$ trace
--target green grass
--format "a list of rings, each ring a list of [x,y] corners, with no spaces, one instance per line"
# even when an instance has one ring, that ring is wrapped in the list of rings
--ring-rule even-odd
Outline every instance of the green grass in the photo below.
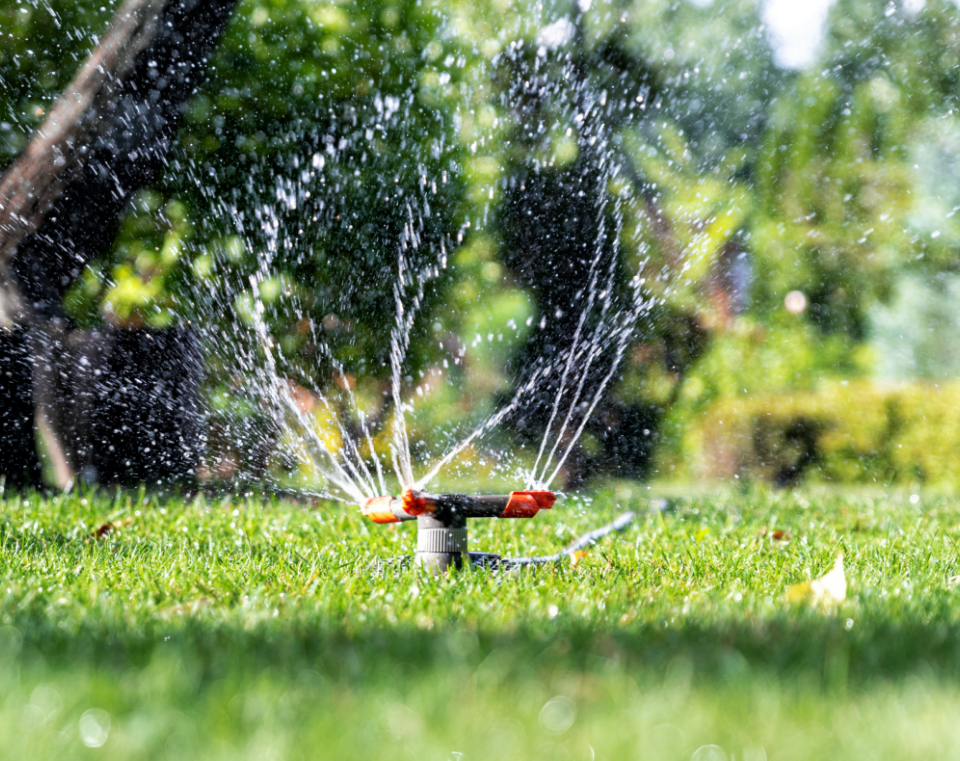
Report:
[[[353,509],[262,501],[84,496],[6,498],[0,505],[0,758],[341,759],[643,759],[942,758],[960,754],[960,591],[951,579],[960,572],[960,501],[931,494],[914,504],[907,493],[805,491],[797,494],[674,493],[676,510],[664,516],[649,514],[648,490],[622,485],[585,503],[569,498],[531,521],[473,523],[472,548],[515,554],[550,553],[626,508],[642,511],[644,518],[623,534],[607,540],[581,561],[516,573],[462,572],[439,578],[413,570],[377,570],[376,560],[412,552],[413,526],[379,527],[362,522]],[[790,606],[783,600],[787,586],[827,571],[842,548],[851,591],[836,612]],[[107,520],[121,527],[98,539],[91,536]]]

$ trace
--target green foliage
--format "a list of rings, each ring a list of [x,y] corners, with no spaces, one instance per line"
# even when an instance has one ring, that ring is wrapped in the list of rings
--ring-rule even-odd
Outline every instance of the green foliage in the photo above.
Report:
[[[739,178],[747,158],[747,152],[742,146],[732,147],[717,161],[710,171],[703,171],[691,140],[675,125],[664,122],[662,128],[624,129],[621,142],[630,161],[655,190],[650,197],[626,205],[622,239],[631,265],[638,268],[645,281],[645,293],[678,314],[695,315],[701,324],[712,327],[724,317],[716,314],[717,305],[706,295],[710,282],[716,275],[720,257],[747,223],[754,202],[748,185]]]
[[[394,318],[393,281],[382,274],[397,271],[397,252],[408,225],[433,263],[442,247],[452,251],[463,222],[463,153],[455,127],[470,53],[447,28],[443,8],[437,4],[387,1],[328,4],[293,0],[265,3],[241,2],[208,70],[203,90],[192,100],[166,175],[134,208],[139,220],[124,225],[114,249],[80,279],[67,301],[75,318],[86,324],[97,314],[124,323],[243,317],[251,297],[248,280],[269,241],[253,220],[265,206],[278,216],[282,239],[270,282],[261,287],[274,337],[290,356],[305,356],[299,371],[329,378],[331,367],[315,368],[319,337],[303,330],[303,320],[336,325],[323,336],[334,360],[352,372],[382,373],[388,326]],[[0,6],[9,43],[0,55],[0,120],[0,167],[11,160],[57,95],[72,78],[112,14],[112,4],[52,2],[37,9],[11,0]],[[181,210],[177,262],[173,267],[145,261],[171,202]],[[296,304],[276,304],[281,295],[294,296]],[[415,359],[433,342],[421,338]],[[290,198],[300,199],[296,214],[288,207]],[[427,293],[428,310],[441,291]]]
[[[743,395],[760,393],[756,415],[784,399],[801,398],[819,383],[831,379],[868,377],[878,358],[868,347],[872,313],[891,300],[911,270],[938,271],[956,268],[956,233],[953,218],[953,95],[949,86],[958,14],[953,4],[930,3],[915,17],[907,17],[896,5],[874,2],[840,3],[832,10],[825,59],[789,81],[769,108],[765,129],[755,152],[748,152],[747,204],[734,201],[734,211],[746,206],[743,241],[754,263],[750,307],[745,315],[725,325],[714,323],[709,351],[687,373],[664,430],[666,445],[660,453],[661,472],[674,472],[685,459],[703,458],[703,436],[722,418],[730,423],[733,409],[753,409]],[[913,469],[925,478],[955,480],[955,476],[923,458],[893,465],[834,466],[834,453],[822,451],[824,477],[832,479],[909,479]],[[746,410],[740,443],[723,446],[718,471],[731,476],[741,466],[761,477],[771,477],[783,463],[756,465],[767,455],[754,451],[769,435],[757,432],[757,416]],[[784,459],[798,456],[796,442],[786,445],[784,436],[807,411],[805,400],[798,411],[786,404],[769,446],[794,451]],[[808,301],[800,316],[788,313],[783,300],[790,291],[801,291]],[[883,405],[886,391],[878,390],[863,401]],[[707,303],[703,289],[693,291],[693,302]],[[852,409],[836,425],[853,424]],[[679,208],[697,208],[682,196]],[[697,422],[708,408],[721,411]],[[899,326],[897,334],[907,334],[912,329]]]
[[[956,305],[960,296],[960,278],[950,273],[939,273],[931,278],[912,274],[899,279],[895,300],[890,305],[875,310],[871,317],[871,349],[876,356],[875,375],[883,380],[901,381],[919,378],[938,381],[960,376],[960,328],[956,321]]]
[[[655,84],[646,104],[656,112],[646,119],[655,132],[661,128],[664,115],[674,122],[691,138],[692,155],[706,172],[725,157],[731,146],[753,145],[764,128],[770,101],[783,86],[783,74],[774,65],[770,45],[759,17],[760,4],[751,0],[715,0],[706,12],[694,3],[624,3],[619,6],[625,27],[623,46],[648,68]]]
[[[934,274],[959,268],[960,144],[956,95],[960,11],[948,0],[932,0],[915,12],[884,0],[840,0],[831,11],[821,58],[802,73],[778,70],[759,17],[761,4],[747,0],[715,0],[708,13],[693,3],[595,2],[588,11],[498,0],[467,5],[438,0],[364,0],[319,4],[310,0],[242,0],[188,112],[166,176],[131,209],[114,249],[86,272],[67,299],[76,322],[161,325],[192,319],[207,327],[220,358],[211,362],[213,425],[268,439],[269,417],[254,394],[244,398],[244,378],[258,363],[254,325],[260,300],[281,373],[315,392],[350,382],[375,416],[391,414],[382,400],[400,246],[419,240],[405,252],[414,271],[449,260],[423,292],[422,318],[415,323],[405,389],[427,394],[411,425],[426,444],[456,423],[487,414],[537,355],[563,345],[583,279],[552,266],[545,240],[566,236],[552,256],[573,272],[596,250],[615,251],[624,284],[637,272],[654,307],[639,329],[609,404],[599,410],[592,447],[629,437],[638,452],[656,438],[664,464],[685,461],[685,429],[711,406],[746,394],[809,390],[825,379],[870,376],[870,314],[892,298],[907,273]],[[36,8],[0,0],[5,46],[0,57],[0,164],[10,159],[75,72],[114,6],[56,2]],[[554,45],[541,38],[546,26],[568,19],[573,39]],[[800,316],[786,313],[783,298],[794,289],[805,294],[809,307]],[[461,365],[451,355],[478,336],[507,336],[475,344],[476,358]],[[749,260],[750,286],[733,288],[734,268]],[[559,310],[569,314],[546,331],[534,327]],[[632,414],[633,434],[614,423],[624,409]],[[443,369],[444,384],[423,383]]]
[[[185,201],[199,218],[196,249],[213,257],[212,277],[229,284],[226,316],[247,314],[254,296],[248,281],[266,251],[275,248],[267,282],[259,286],[271,330],[294,374],[322,385],[330,380],[332,360],[349,372],[383,376],[395,309],[393,292],[398,250],[404,246],[412,269],[439,264],[440,251],[455,249],[464,187],[459,170],[464,157],[453,127],[465,61],[455,39],[442,33],[443,13],[431,3],[364,2],[322,5],[294,0],[272,3],[242,2],[212,63],[202,91],[192,103],[164,191]],[[241,247],[224,256],[218,241],[239,232]],[[438,300],[440,290],[428,289],[426,311]],[[419,334],[420,358],[433,336]],[[263,224],[276,224],[277,233],[263,232]],[[421,254],[406,239],[415,234]]]
[[[69,83],[87,57],[91,46],[113,16],[118,0],[106,0],[95,2],[78,2],[74,0],[45,0],[41,5],[17,0],[0,0],[0,123],[0,167],[6,166],[27,143],[32,132],[38,127],[60,93]]]
[[[875,301],[887,297],[895,268],[913,259],[916,249],[907,227],[907,217],[913,206],[911,195],[912,179],[905,150],[907,115],[899,102],[900,94],[883,75],[858,83],[851,94],[829,78],[810,76],[801,79],[794,95],[780,101],[763,142],[756,171],[760,209],[752,229],[751,242],[757,253],[757,300],[768,312],[779,307],[780,298],[793,289],[806,293],[810,301],[810,318],[824,333],[843,332],[858,341],[865,337],[866,312]]]
[[[673,513],[644,516],[625,534],[609,539],[577,564],[517,574],[457,573],[439,579],[409,570],[375,571],[370,561],[412,551],[412,530],[363,524],[357,513],[321,505],[319,511],[276,502],[96,496],[6,498],[0,508],[0,752],[4,758],[232,758],[277,753],[288,759],[314,758],[319,748],[337,758],[543,757],[547,753],[577,757],[687,759],[709,744],[748,758],[785,755],[850,759],[948,756],[957,741],[957,639],[960,623],[953,586],[960,512],[954,499],[927,495],[915,505],[907,493],[806,491],[772,496],[755,489],[742,496],[724,492],[673,500]],[[530,521],[475,526],[474,546],[513,553],[550,552],[626,508],[645,511],[650,503],[622,486],[618,494],[597,495],[591,505],[562,504]],[[783,600],[786,587],[829,569],[839,547],[845,554],[850,593],[836,614],[791,607]],[[91,536],[108,519],[116,528],[97,539]]]
[[[812,391],[827,379],[866,377],[873,364],[873,354],[868,348],[857,345],[842,333],[825,337],[809,322],[793,315],[786,315],[768,325],[747,317],[740,317],[727,329],[715,337],[709,351],[690,371],[665,419],[662,432],[663,440],[657,455],[659,472],[666,475],[690,460],[702,461],[703,455],[703,432],[715,408],[733,405],[737,410],[745,398],[766,398],[775,393],[802,394]],[[722,476],[732,476],[733,472],[723,471]]]
[[[867,81],[878,75],[889,80],[903,95],[902,109],[914,115],[926,115],[939,110],[945,101],[954,102],[958,81],[960,17],[956,4],[945,0],[931,0],[912,12],[905,3],[885,3],[878,0],[839,0],[830,10],[823,64],[850,90],[860,82]]]
[[[452,280],[446,264],[471,226],[464,186],[479,174],[462,143],[471,133],[459,128],[473,53],[450,29],[441,5],[410,1],[332,4],[289,2],[240,2],[207,72],[202,89],[191,101],[164,177],[137,200],[124,222],[114,248],[92,265],[69,292],[65,305],[74,321],[86,327],[104,320],[125,327],[193,321],[210,338],[209,387],[212,462],[234,460],[235,467],[262,476],[278,426],[262,403],[260,341],[253,324],[262,316],[273,341],[281,374],[312,390],[329,390],[339,372],[364,379],[363,401],[382,407],[382,381],[389,371],[389,332],[395,321],[398,251],[404,248],[408,272],[435,270],[437,277],[419,294],[408,276],[407,301],[418,295],[426,318],[415,323],[407,369],[412,384],[440,354],[438,343],[461,329],[461,313],[453,308],[437,315]],[[70,39],[80,39],[75,58],[94,43],[92,14],[68,16]],[[56,49],[65,33],[36,23],[28,31],[36,48]],[[64,68],[52,88],[62,88],[77,68]]]
[[[960,416],[960,386],[956,383],[917,383],[886,386],[862,381],[835,381],[808,392],[758,394],[750,396],[729,397],[711,406],[703,417],[686,435],[688,451],[697,453],[692,468],[704,475],[766,480],[798,479],[797,465],[807,469],[801,474],[814,480],[841,483],[923,484],[960,485],[960,435]]]
[[[107,276],[98,272],[104,262],[97,262],[86,271],[78,286],[68,294],[65,306],[82,325],[91,326],[104,319],[114,326],[126,328],[148,326],[156,328],[166,327],[175,320],[180,303],[177,295],[186,290],[189,275],[205,278],[210,277],[210,258],[198,257],[192,261],[192,273],[181,265],[185,244],[192,232],[184,203],[171,200],[162,205],[158,193],[143,191],[123,219],[118,241],[116,262]]]

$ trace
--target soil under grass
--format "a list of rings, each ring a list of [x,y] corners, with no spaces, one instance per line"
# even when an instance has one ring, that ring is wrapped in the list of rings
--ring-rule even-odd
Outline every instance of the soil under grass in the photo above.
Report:
[[[476,522],[471,529],[472,548],[521,555],[550,553],[628,508],[643,513],[634,527],[604,542],[579,562],[509,573],[461,572],[442,577],[391,567],[378,571],[375,560],[412,552],[414,528],[365,524],[352,508],[255,501],[89,496],[6,498],[0,505],[0,758],[342,759],[636,759],[941,758],[960,753],[960,587],[960,502],[950,497],[815,490],[780,494],[723,492],[676,498],[669,514],[649,513],[652,491],[622,488],[584,502],[570,497],[532,521]],[[787,605],[786,586],[828,571],[839,549],[845,553],[849,598],[833,612]]]

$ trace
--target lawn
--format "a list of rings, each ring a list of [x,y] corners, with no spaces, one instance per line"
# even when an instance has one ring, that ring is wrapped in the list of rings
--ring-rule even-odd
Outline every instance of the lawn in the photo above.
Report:
[[[567,497],[532,521],[474,522],[472,548],[521,555],[551,552],[629,508],[642,517],[577,561],[517,572],[463,571],[440,578],[376,561],[412,552],[413,526],[381,527],[361,521],[355,509],[246,498],[184,499],[136,495],[5,496],[0,506],[0,758],[341,759],[788,759],[941,758],[960,754],[960,589],[953,588],[960,570],[960,502],[948,496],[814,490],[793,493],[672,491],[669,513],[651,510],[658,489],[618,484],[587,499]],[[787,587],[830,570],[838,550],[844,552],[849,588],[847,600],[834,609],[786,603]]]

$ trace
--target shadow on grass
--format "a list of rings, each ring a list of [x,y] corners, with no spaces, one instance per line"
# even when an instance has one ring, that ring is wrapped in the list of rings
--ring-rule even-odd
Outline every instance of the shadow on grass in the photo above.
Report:
[[[109,671],[142,668],[157,657],[176,658],[194,671],[201,682],[215,680],[237,671],[251,673],[267,669],[294,674],[307,668],[347,685],[380,683],[431,670],[475,671],[494,659],[502,679],[562,671],[642,673],[648,678],[661,678],[679,661],[698,679],[724,679],[762,673],[779,679],[804,678],[827,689],[866,686],[878,680],[895,679],[919,672],[952,679],[960,673],[960,621],[926,623],[914,621],[848,628],[847,619],[800,614],[761,621],[727,620],[706,625],[688,621],[676,626],[641,625],[634,629],[589,627],[563,623],[495,632],[474,631],[451,624],[427,632],[405,623],[392,628],[368,627],[351,630],[348,626],[304,618],[273,624],[266,622],[251,627],[190,617],[123,630],[116,625],[85,622],[66,632],[55,620],[23,615],[0,629],[0,661],[39,662],[53,668],[81,666]]]

